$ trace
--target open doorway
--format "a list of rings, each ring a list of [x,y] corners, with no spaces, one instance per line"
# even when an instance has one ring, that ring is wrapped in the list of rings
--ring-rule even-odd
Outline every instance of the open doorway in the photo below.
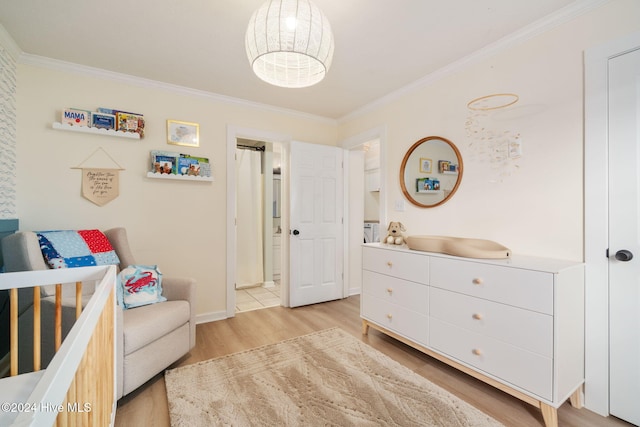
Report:
[[[360,257],[355,255],[360,253],[362,244],[375,242],[379,242],[380,218],[380,144],[379,139],[373,139],[350,149],[347,154],[349,167],[348,176],[349,207],[348,222],[348,253],[354,256],[349,256],[349,265],[347,278],[349,295],[359,294],[362,280],[361,276],[362,266]]]
[[[347,207],[348,229],[346,237],[345,284],[349,296],[361,293],[362,276],[362,263],[361,259],[362,243],[378,242],[380,234],[384,232],[386,217],[386,196],[384,190],[384,174],[385,132],[383,128],[378,128],[343,142],[342,146],[345,150],[345,163],[347,167],[346,192],[345,206]]]
[[[282,220],[281,197],[282,192],[280,175],[282,164],[282,144],[239,138],[236,144],[236,232],[235,311],[240,312],[276,306],[281,304],[281,277],[282,262],[281,250]]]
[[[227,197],[227,226],[226,251],[227,255],[226,272],[226,318],[234,317],[236,313],[236,281],[237,245],[236,228],[237,200],[236,152],[238,139],[269,142],[279,145],[281,149],[280,158],[282,159],[281,176],[282,190],[288,188],[289,182],[288,168],[289,146],[291,139],[289,135],[270,132],[257,129],[246,128],[228,125],[227,132],[226,177]],[[281,305],[288,306],[289,302],[289,240],[285,238],[281,242],[281,276],[280,280],[281,290]],[[281,191],[281,216],[280,221],[282,230],[289,230],[289,203],[287,191]]]

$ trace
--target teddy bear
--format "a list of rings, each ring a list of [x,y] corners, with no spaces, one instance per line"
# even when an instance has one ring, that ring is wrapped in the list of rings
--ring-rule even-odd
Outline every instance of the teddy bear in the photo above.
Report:
[[[388,232],[386,236],[382,241],[384,243],[399,245],[404,244],[404,235],[401,233],[407,230],[401,222],[395,222],[391,221],[388,226]]]

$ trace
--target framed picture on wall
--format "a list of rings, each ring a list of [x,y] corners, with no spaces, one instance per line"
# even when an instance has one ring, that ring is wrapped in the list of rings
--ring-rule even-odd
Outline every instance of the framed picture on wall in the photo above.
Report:
[[[194,147],[199,147],[199,124],[197,123],[188,122],[173,120],[167,120],[167,141],[169,144]]]
[[[420,158],[420,172],[425,173],[431,173],[432,171],[432,159],[426,158]]]

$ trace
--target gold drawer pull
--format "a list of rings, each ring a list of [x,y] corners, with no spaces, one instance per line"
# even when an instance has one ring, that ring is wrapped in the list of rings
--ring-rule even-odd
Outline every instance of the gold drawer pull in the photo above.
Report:
[[[476,285],[480,285],[484,283],[484,280],[481,278],[474,278],[472,281],[472,283]]]
[[[391,320],[393,316],[391,315],[393,314],[387,314],[387,318],[390,320]]]
[[[472,316],[473,319],[477,320],[481,320],[483,319],[483,315],[479,313],[474,313]]]
[[[388,261],[387,264],[388,267],[391,268],[392,268],[393,264],[391,261]]]
[[[386,291],[390,294],[388,295],[392,295],[393,291],[393,288],[387,288]]]
[[[481,356],[482,355],[482,351],[479,349],[474,349],[473,348],[472,353],[477,356]]]

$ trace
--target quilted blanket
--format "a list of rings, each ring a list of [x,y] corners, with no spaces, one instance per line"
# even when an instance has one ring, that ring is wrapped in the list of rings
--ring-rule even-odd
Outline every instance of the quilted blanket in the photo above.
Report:
[[[116,253],[106,236],[100,230],[60,230],[58,231],[46,231],[36,232],[42,253],[50,268],[70,268],[86,266],[107,265],[116,265],[120,262]]]

